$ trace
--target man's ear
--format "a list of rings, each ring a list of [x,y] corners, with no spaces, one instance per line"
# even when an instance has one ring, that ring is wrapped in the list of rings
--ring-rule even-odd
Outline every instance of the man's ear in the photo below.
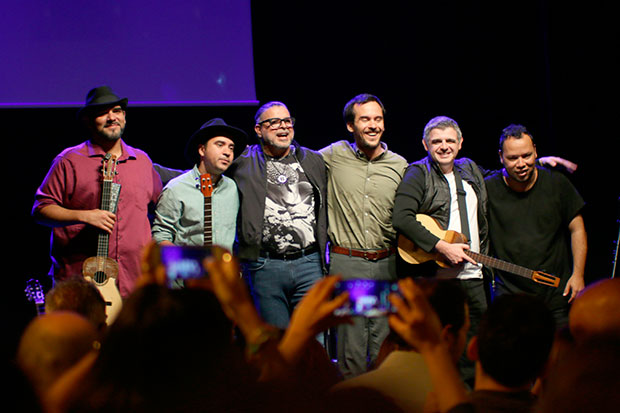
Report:
[[[346,124],[347,130],[351,133],[355,132],[354,131],[354,127],[353,129],[352,123],[348,122]]]
[[[254,128],[256,135],[260,138],[262,138],[261,132],[261,128],[259,124],[255,124]]]
[[[456,337],[452,330],[452,325],[448,324],[442,328],[440,336],[442,341],[448,344],[451,349],[454,345]]]
[[[499,150],[498,153],[500,163],[503,165],[504,163],[503,161],[502,150]]]
[[[478,350],[477,336],[473,336],[470,340],[466,348],[466,354],[469,359],[473,361],[477,361],[479,359]]]

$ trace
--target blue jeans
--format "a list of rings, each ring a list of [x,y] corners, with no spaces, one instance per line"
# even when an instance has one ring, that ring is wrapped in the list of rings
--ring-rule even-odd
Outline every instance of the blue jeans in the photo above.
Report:
[[[287,327],[292,313],[295,307],[307,292],[322,276],[321,260],[318,252],[293,260],[274,259],[259,257],[258,261],[244,262],[244,277],[250,288],[251,293],[258,311],[266,322],[276,327],[283,329]]]

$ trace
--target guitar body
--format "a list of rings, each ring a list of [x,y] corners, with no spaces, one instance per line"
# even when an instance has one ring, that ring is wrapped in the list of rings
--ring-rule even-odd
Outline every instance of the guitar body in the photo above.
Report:
[[[115,319],[119,312],[122,306],[122,299],[116,284],[119,270],[118,263],[113,259],[106,257],[95,256],[89,258],[84,261],[82,269],[83,275],[86,279],[95,285],[103,297],[106,304],[107,325],[111,324]]]
[[[109,325],[114,321],[122,306],[122,300],[116,282],[119,272],[119,267],[117,262],[113,259],[108,257],[109,241],[109,234],[105,232],[101,231],[98,237],[97,255],[86,259],[83,263],[82,268],[82,273],[84,277],[95,285],[101,294],[106,304],[107,325]],[[101,209],[113,212],[116,210],[116,202],[120,188],[113,188],[113,180],[115,173],[116,159],[108,154],[104,157],[102,171],[103,177]]]
[[[535,271],[504,261],[478,253],[466,250],[465,253],[481,264],[530,279],[534,282],[552,287],[559,287],[560,278],[540,271]],[[401,234],[398,239],[398,252],[400,257],[408,264],[422,264],[433,260],[437,265],[446,268],[450,266],[441,254],[435,251],[427,252],[417,246],[410,240]],[[423,214],[417,214],[416,219],[430,232],[434,235],[443,240],[450,243],[467,243],[467,239],[464,235],[452,230],[443,230],[434,218]]]
[[[444,268],[451,266],[443,260],[442,255],[435,251],[427,252],[420,248],[403,235],[399,235],[398,242],[398,251],[401,258],[406,262],[410,264],[420,264],[433,261],[438,265]],[[467,243],[465,236],[455,231],[442,229],[435,219],[427,215],[419,214],[415,217],[426,229],[434,235],[443,240],[450,243]]]

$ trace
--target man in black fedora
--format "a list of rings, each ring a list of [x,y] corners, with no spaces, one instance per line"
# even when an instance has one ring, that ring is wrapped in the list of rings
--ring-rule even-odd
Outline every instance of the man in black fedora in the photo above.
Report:
[[[235,181],[223,175],[233,161],[246,147],[247,136],[245,132],[228,124],[219,117],[206,122],[200,129],[193,134],[186,145],[185,154],[187,159],[194,164],[193,168],[168,182],[161,193],[156,209],[152,231],[153,239],[161,245],[184,245],[191,246],[216,245],[224,247],[232,251],[235,238],[236,222],[239,205],[239,198]]]
[[[117,281],[121,296],[126,297],[133,290],[136,279],[140,273],[140,258],[142,249],[151,239],[148,209],[150,204],[154,205],[161,191],[161,181],[146,153],[128,145],[121,139],[126,123],[127,98],[120,98],[107,86],[100,86],[88,91],[84,105],[78,112],[77,116],[89,136],[88,140],[76,146],[65,149],[55,158],[50,170],[36,193],[32,213],[37,221],[52,228],[51,255],[52,262],[51,275],[58,280],[82,274],[82,264],[85,259],[98,255],[100,234],[108,234],[108,256],[119,264]],[[104,191],[102,184],[104,180],[102,164],[110,165],[109,176],[105,179],[109,184]],[[102,203],[102,193],[109,195],[110,206],[105,209]]]

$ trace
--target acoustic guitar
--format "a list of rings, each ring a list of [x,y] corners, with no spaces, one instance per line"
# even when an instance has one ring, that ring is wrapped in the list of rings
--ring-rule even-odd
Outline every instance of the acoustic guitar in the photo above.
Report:
[[[122,299],[116,285],[116,281],[119,271],[118,263],[113,259],[108,256],[109,246],[109,233],[101,230],[98,235],[97,255],[86,259],[83,264],[82,269],[83,276],[97,287],[103,297],[106,304],[107,323],[111,324],[118,314],[122,306]],[[107,153],[103,160],[102,173],[102,190],[101,209],[115,213],[120,186],[114,184],[113,180],[116,173],[116,158]]]
[[[41,315],[45,313],[45,295],[42,287],[38,279],[31,279],[27,281],[25,291],[28,301],[34,302],[37,315]]]
[[[552,287],[559,287],[560,278],[540,271],[534,271],[524,267],[468,250],[463,251],[477,262],[489,267],[501,270],[512,274],[531,279],[534,282]],[[450,266],[450,263],[446,262],[443,256],[437,252],[427,252],[417,246],[410,240],[401,234],[398,239],[398,251],[401,258],[406,262],[410,264],[421,264],[426,262],[433,261],[441,267],[446,268]],[[467,243],[467,239],[463,234],[450,230],[443,230],[434,218],[423,214],[417,214],[416,218],[429,232],[443,240],[450,243]]]
[[[204,199],[204,246],[208,247],[212,246],[213,242],[212,212],[212,194],[214,189],[212,179],[210,173],[207,173],[200,175],[198,187],[203,195]]]

